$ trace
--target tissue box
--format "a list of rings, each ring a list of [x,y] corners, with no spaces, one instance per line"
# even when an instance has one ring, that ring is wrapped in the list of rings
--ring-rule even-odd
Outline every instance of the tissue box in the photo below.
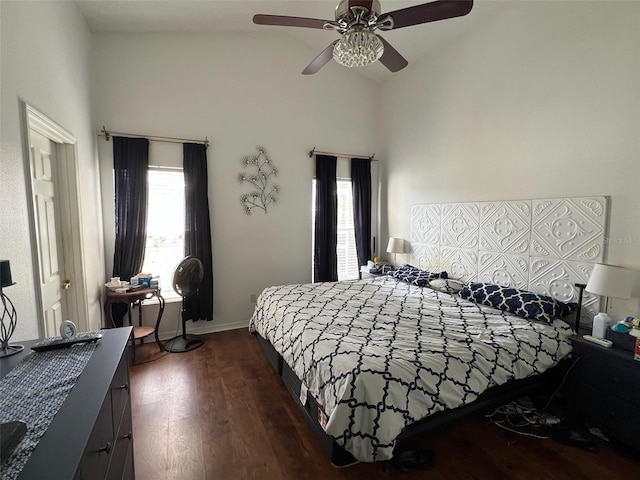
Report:
[[[613,343],[614,347],[628,351],[633,352],[635,349],[636,341],[635,337],[627,333],[622,333],[611,330],[611,328],[607,328],[605,335],[605,338],[611,340]]]
[[[150,274],[138,274],[137,276],[139,281],[139,285],[145,287],[149,288],[152,277],[152,275]]]

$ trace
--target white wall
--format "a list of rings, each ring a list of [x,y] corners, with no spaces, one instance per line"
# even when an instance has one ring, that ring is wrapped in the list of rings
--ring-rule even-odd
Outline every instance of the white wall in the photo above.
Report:
[[[204,139],[206,135],[212,143],[208,151],[214,275],[214,322],[198,322],[188,329],[219,329],[246,326],[253,311],[249,296],[275,284],[307,282],[311,280],[311,185],[315,163],[306,155],[311,148],[350,153],[368,153],[374,148],[376,85],[331,63],[315,76],[304,76],[299,73],[317,53],[290,38],[271,33],[251,35],[226,33],[205,35],[95,35],[94,40],[92,80],[94,87],[95,127],[104,126],[115,131]],[[249,189],[235,180],[242,170],[242,156],[257,153],[256,145],[264,145],[280,173],[276,180],[282,188],[278,203],[270,207],[267,215],[256,210],[251,216],[244,215],[239,197]],[[112,143],[99,139],[99,148],[104,206],[107,277],[111,272],[114,231],[113,224]],[[164,337],[175,334],[178,304],[167,309],[161,329]]]
[[[610,195],[612,203],[608,262],[640,268],[640,101],[638,47],[640,40],[640,2],[516,2],[504,5],[492,21],[469,30],[468,35],[449,44],[382,86],[379,131],[381,148],[388,174],[386,201],[389,216],[384,223],[391,235],[410,238],[409,206],[419,203],[500,200],[596,195]],[[484,8],[479,1],[473,9]]]
[[[382,86],[379,131],[382,156],[387,159],[386,203],[388,218],[383,223],[390,235],[410,238],[409,207],[417,203],[473,201],[594,195],[611,195],[612,204],[608,262],[640,268],[640,134],[640,63],[636,52],[640,41],[640,4],[636,2],[520,2],[504,6],[491,22],[479,26]]]
[[[81,212],[84,228],[82,233],[84,248],[87,257],[86,270],[88,281],[89,309],[92,323],[97,326],[101,318],[100,300],[103,288],[104,257],[102,235],[102,221],[99,203],[99,185],[95,135],[91,123],[89,72],[89,60],[91,52],[91,34],[75,3],[42,1],[27,2],[4,0],[0,2],[1,31],[0,144],[0,196],[2,208],[0,215],[0,258],[11,260],[12,278],[17,284],[4,291],[14,303],[18,316],[18,323],[12,341],[38,337],[37,313],[35,300],[34,267],[31,256],[31,234],[29,227],[25,169],[22,144],[22,116],[20,101],[27,102],[71,133],[77,140],[78,168],[83,201]]]

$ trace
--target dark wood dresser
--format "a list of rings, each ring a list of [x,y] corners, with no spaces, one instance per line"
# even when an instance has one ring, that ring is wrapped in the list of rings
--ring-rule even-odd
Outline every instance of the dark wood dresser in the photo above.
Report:
[[[133,446],[127,346],[132,327],[102,330],[103,336],[80,376],[27,462],[18,478],[26,480],[46,479],[51,480],[63,480],[134,479]],[[25,350],[19,354],[2,359],[0,363],[0,376],[4,377],[25,356],[31,352],[29,346],[36,342],[18,342],[25,345]]]
[[[582,420],[589,426],[598,427],[606,434],[633,448],[638,448],[638,432],[640,432],[640,418],[635,411],[640,402],[640,361],[634,361],[634,352],[615,348],[608,348],[589,342],[578,336],[570,338],[574,348],[574,356],[580,360],[576,365],[577,371],[571,397],[572,406]]]

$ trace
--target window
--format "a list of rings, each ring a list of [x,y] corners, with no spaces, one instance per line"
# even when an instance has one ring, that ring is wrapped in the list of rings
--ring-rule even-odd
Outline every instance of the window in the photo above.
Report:
[[[358,263],[355,239],[355,230],[353,216],[353,206],[352,185],[350,177],[350,163],[347,159],[338,157],[337,166],[337,201],[338,205],[337,232],[337,259],[338,281],[358,279],[360,267]],[[371,209],[372,207],[371,230],[373,239],[372,256],[377,256],[376,242],[378,223],[378,169],[377,162],[372,162],[371,169],[372,192]],[[315,217],[316,183],[314,178],[312,185],[312,247],[311,251],[312,281],[314,277],[314,263],[313,259],[315,232]]]
[[[337,200],[338,205],[337,226],[337,256],[338,278],[339,281],[359,278],[359,270],[355,239],[355,230],[353,216],[353,212],[352,189],[351,180],[337,179]]]
[[[145,256],[142,271],[160,277],[160,284],[164,299],[181,298],[173,289],[172,280],[174,269],[184,257],[185,199],[184,179],[182,169],[150,167],[148,174],[148,189],[147,234]]]

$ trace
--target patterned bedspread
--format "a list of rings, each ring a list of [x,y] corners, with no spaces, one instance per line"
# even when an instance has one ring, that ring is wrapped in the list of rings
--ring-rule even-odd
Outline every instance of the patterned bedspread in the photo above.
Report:
[[[567,338],[573,333],[568,325],[557,319],[552,326],[526,320],[427,288],[420,288],[385,276],[366,280],[269,287],[259,297],[249,327],[271,343],[322,407],[328,418],[325,431],[357,459],[370,462],[391,459],[396,436],[407,426],[431,414],[472,402],[487,388],[540,373],[557,363],[572,350]]]

